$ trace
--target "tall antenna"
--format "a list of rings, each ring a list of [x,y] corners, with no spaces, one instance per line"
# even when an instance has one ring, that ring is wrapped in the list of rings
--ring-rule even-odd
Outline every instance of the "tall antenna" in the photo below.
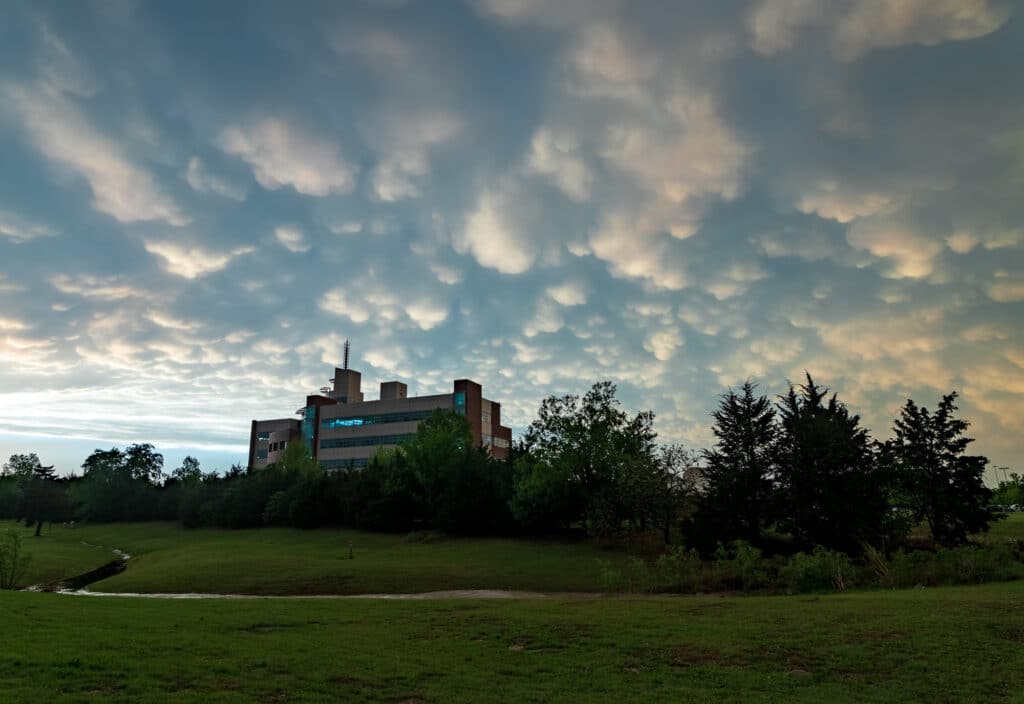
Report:
[[[350,344],[347,338],[344,344],[344,357],[343,368],[348,371],[349,365],[349,358]]]

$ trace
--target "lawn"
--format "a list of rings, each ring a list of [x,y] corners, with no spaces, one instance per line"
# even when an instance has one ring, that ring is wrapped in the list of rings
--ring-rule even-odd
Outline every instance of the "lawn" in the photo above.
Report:
[[[47,526],[40,537],[34,537],[34,530],[13,522],[2,522],[0,526],[0,532],[15,530],[22,536],[22,550],[32,556],[27,571],[21,582],[25,585],[45,584],[84,573],[116,558],[111,549],[100,545],[94,544],[89,540],[83,534],[60,527]]]
[[[405,536],[332,529],[303,531],[287,528],[268,528],[253,530],[185,530],[171,523],[84,525],[73,529],[51,528],[40,545],[64,546],[78,555],[82,542],[104,546],[82,572],[109,560],[114,547],[132,555],[127,572],[90,586],[93,591],[138,592],[182,592],[292,595],[418,592],[457,589],[498,589],[551,591],[600,591],[600,559],[621,565],[628,557],[624,552],[603,550],[588,542],[540,541],[501,539],[444,538],[420,543]],[[36,551],[35,539],[25,538],[29,550]],[[47,552],[36,564],[48,562]],[[351,541],[353,559],[348,559]]]
[[[176,601],[0,592],[6,645],[0,652],[0,702],[407,702],[570,702],[785,701],[800,702],[1021,701],[1024,691],[1024,589],[1018,582],[967,587],[784,597],[682,597],[484,601],[282,600],[210,600]]]

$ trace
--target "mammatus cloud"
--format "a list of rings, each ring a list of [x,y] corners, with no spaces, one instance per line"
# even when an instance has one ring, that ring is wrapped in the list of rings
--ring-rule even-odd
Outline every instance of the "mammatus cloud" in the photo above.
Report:
[[[185,174],[185,178],[188,184],[195,190],[202,193],[210,193],[234,200],[241,201],[245,199],[246,195],[245,189],[231,184],[209,172],[203,164],[199,157],[193,156],[189,161]]]
[[[401,295],[385,282],[379,282],[372,273],[353,281],[350,285],[329,290],[320,298],[319,307],[326,312],[347,318],[356,324],[371,322],[379,326],[388,328],[413,326],[424,331],[433,329],[448,319],[448,306],[430,296],[413,296]]]
[[[486,190],[480,194],[475,207],[468,215],[463,228],[454,238],[454,247],[459,253],[472,255],[481,266],[493,269],[505,274],[520,274],[532,267],[537,255],[536,248],[519,227],[512,210],[514,204],[504,195],[491,190]]]
[[[164,268],[168,273],[188,279],[193,279],[222,270],[236,257],[253,252],[256,248],[249,246],[236,248],[228,252],[214,252],[198,246],[166,241],[149,241],[144,244],[146,250],[160,258]]]
[[[934,270],[934,259],[945,249],[942,240],[925,235],[910,227],[884,220],[859,220],[850,227],[846,238],[851,246],[867,251],[886,262],[882,275],[891,278],[923,278],[929,276]]]
[[[825,2],[813,0],[761,0],[746,17],[752,48],[758,53],[770,56],[793,48],[803,30],[825,26],[830,33],[832,49],[836,57],[844,61],[852,61],[872,50],[913,44],[932,45],[947,41],[972,39],[986,35],[998,29],[1009,17],[1009,5],[991,0],[856,0],[841,2]]]
[[[429,174],[429,150],[454,138],[462,122],[451,113],[444,111],[429,111],[424,113],[413,112],[394,114],[366,125],[362,130],[368,139],[383,155],[371,177],[371,187],[376,198],[384,202],[391,202],[421,196],[420,181]]]
[[[331,193],[348,193],[354,188],[356,168],[342,158],[339,146],[329,139],[308,134],[280,119],[267,118],[244,126],[231,126],[221,131],[218,142],[224,152],[237,157],[249,164],[257,181],[263,188],[274,190],[290,186],[303,195],[326,196]]]
[[[527,165],[530,170],[546,177],[567,197],[575,201],[583,202],[587,200],[591,186],[592,176],[581,155],[576,138],[569,133],[556,134],[545,127],[535,133],[532,140]]]
[[[93,197],[93,207],[123,223],[159,221],[178,226],[187,225],[190,220],[172,198],[166,194],[149,172],[138,165],[128,156],[119,142],[105,135],[91,123],[75,105],[54,91],[16,85],[8,88],[6,94],[34,146],[52,163],[82,178],[89,184]]]
[[[56,232],[47,226],[31,222],[12,213],[0,209],[0,235],[4,236],[14,243],[22,243],[40,237],[54,236]]]
[[[311,247],[302,231],[296,227],[292,226],[280,226],[274,229],[275,237],[279,244],[294,253],[301,253],[309,251]]]

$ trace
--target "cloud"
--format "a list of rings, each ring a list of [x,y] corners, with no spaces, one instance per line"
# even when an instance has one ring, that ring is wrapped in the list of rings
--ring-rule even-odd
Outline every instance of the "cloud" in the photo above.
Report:
[[[47,237],[57,234],[54,230],[44,225],[34,223],[7,211],[0,210],[0,235],[5,236],[13,242],[19,244],[41,237]]]
[[[653,354],[656,359],[660,361],[667,361],[675,356],[676,351],[684,345],[684,340],[679,330],[675,328],[662,328],[651,333],[644,339],[644,349]]]
[[[1011,13],[1006,5],[988,0],[854,0],[828,3],[817,0],[762,0],[747,14],[747,27],[751,36],[751,46],[758,54],[771,55],[793,48],[800,33],[812,27],[824,27],[829,31],[833,55],[844,61],[853,61],[871,50],[909,45],[934,45],[947,41],[972,39],[992,33],[1005,23]]]
[[[456,135],[462,124],[461,120],[450,112],[442,110],[411,110],[390,112],[373,120],[369,120],[360,128],[367,141],[384,154],[371,176],[371,187],[375,197],[384,202],[392,202],[421,196],[420,182],[429,172],[429,151],[436,146],[449,141]]]
[[[883,275],[890,278],[926,278],[934,271],[934,259],[945,249],[942,241],[933,239],[908,226],[893,223],[883,220],[864,220],[855,222],[847,232],[847,241],[851,246],[868,252],[877,257],[885,259],[889,265],[883,270]]]
[[[973,39],[994,32],[1007,20],[1010,14],[1008,7],[986,0],[859,0],[847,14],[835,25],[834,48],[837,56],[844,60],[852,60],[873,49],[895,47],[911,44],[932,45],[947,41]]]
[[[358,221],[348,221],[332,225],[328,228],[333,234],[342,235],[346,235],[357,234],[363,231],[364,227],[363,223]]]
[[[987,292],[990,298],[995,301],[1002,303],[1007,303],[1024,301],[1024,280],[1001,280],[988,285]]]
[[[578,142],[574,137],[566,133],[557,134],[546,128],[540,128],[534,135],[531,141],[531,149],[527,159],[528,170],[546,177],[570,199],[581,202],[587,200],[593,178],[580,153]]]
[[[303,232],[295,226],[279,226],[275,228],[274,233],[278,243],[293,253],[302,253],[310,250],[311,246],[307,241]]]
[[[893,206],[893,198],[887,194],[874,192],[850,192],[844,189],[835,181],[819,182],[811,191],[801,195],[796,205],[797,209],[804,213],[815,214],[823,218],[835,220],[841,223],[848,223],[857,218],[885,212]]]
[[[86,274],[55,274],[48,279],[51,285],[62,293],[103,300],[112,301],[134,298],[149,298],[153,296],[152,291],[133,285],[123,277],[115,276],[102,277]]]
[[[494,269],[505,274],[521,274],[530,269],[537,256],[536,249],[514,220],[510,210],[514,206],[498,192],[486,190],[479,195],[475,208],[467,215],[463,229],[456,236],[453,243],[456,251],[462,254],[471,254],[481,266]]]
[[[549,287],[546,291],[547,295],[562,306],[578,306],[586,303],[587,299],[587,288],[585,284],[580,281],[569,281],[557,286]]]
[[[448,319],[448,306],[428,295],[418,295],[408,292],[401,294],[386,284],[377,281],[372,273],[352,282],[349,286],[331,289],[324,293],[318,306],[326,312],[348,318],[355,323],[373,322],[381,327],[392,328],[397,324],[410,323],[420,330],[431,330]]]
[[[255,251],[254,247],[249,246],[236,248],[228,252],[213,252],[197,246],[192,246],[166,241],[154,241],[145,241],[144,246],[147,251],[163,259],[163,267],[168,273],[188,279],[193,279],[225,269],[234,258]]]
[[[97,130],[73,104],[52,91],[35,91],[16,84],[5,92],[20,118],[24,129],[38,150],[50,161],[84,178],[89,185],[93,196],[93,208],[122,222],[162,221],[177,226],[187,225],[190,221],[173,199],[164,193],[150,173],[132,161],[118,142],[107,137]]]
[[[758,281],[767,277],[767,273],[757,264],[752,262],[733,262],[710,283],[706,286],[706,290],[719,301],[734,297],[746,292],[750,283]]]
[[[214,194],[234,200],[243,201],[246,197],[245,189],[229,183],[209,172],[203,165],[199,157],[193,156],[189,161],[185,176],[187,183],[197,192]]]
[[[542,300],[537,303],[533,317],[524,325],[523,333],[527,338],[532,338],[542,333],[553,333],[562,329],[565,324],[564,319],[556,306],[552,305],[551,301]]]
[[[337,144],[327,139],[307,134],[282,120],[267,118],[246,126],[231,126],[221,132],[217,143],[225,153],[238,157],[250,165],[257,181],[264,189],[275,190],[291,185],[298,193],[314,196],[325,196],[331,193],[349,193],[355,185],[356,167],[343,159]]]

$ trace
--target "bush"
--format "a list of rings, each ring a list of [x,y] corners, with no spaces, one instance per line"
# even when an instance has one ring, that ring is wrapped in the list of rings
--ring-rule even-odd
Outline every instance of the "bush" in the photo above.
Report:
[[[817,546],[810,555],[801,552],[793,555],[785,571],[786,580],[790,589],[795,592],[828,591],[843,591],[852,584],[854,573],[849,556],[841,552],[830,550]]]
[[[18,587],[31,561],[31,555],[23,552],[20,533],[9,529],[0,538],[0,589],[14,589]]]
[[[984,545],[973,545],[947,549],[939,549],[933,553],[922,551],[900,552],[895,554],[890,563],[889,575],[880,582],[887,586],[900,587],[952,585],[1011,580],[1021,576],[1020,558],[1009,542],[1000,542]]]

